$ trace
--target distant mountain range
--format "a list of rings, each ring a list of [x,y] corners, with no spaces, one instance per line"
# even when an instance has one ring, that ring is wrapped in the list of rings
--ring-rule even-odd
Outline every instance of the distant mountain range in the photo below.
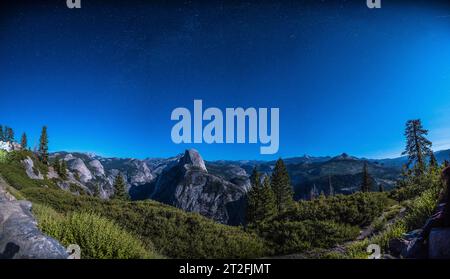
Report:
[[[245,193],[250,189],[249,175],[255,166],[265,174],[270,175],[276,161],[232,161],[228,160],[210,161],[205,162],[197,150],[187,150],[183,153],[169,158],[140,160],[136,159],[106,158],[89,153],[65,152],[59,152],[51,154],[51,159],[62,159],[66,161],[69,169],[68,180],[59,182],[59,186],[64,189],[75,193],[86,192],[93,194],[99,189],[99,196],[103,198],[109,198],[114,192],[113,182],[116,175],[120,172],[125,177],[132,200],[152,199],[175,206],[184,210],[198,212],[221,223],[234,224],[242,223],[244,216]],[[348,194],[359,190],[362,179],[362,173],[364,162],[368,162],[368,168],[373,180],[374,192],[380,185],[387,190],[392,189],[401,172],[401,166],[408,161],[406,157],[376,160],[354,157],[344,153],[334,157],[328,156],[322,157],[303,156],[283,159],[290,175],[296,199],[308,199],[312,193],[329,195],[330,192]],[[435,153],[438,161],[442,162],[446,159],[450,159],[450,150],[443,150]],[[50,176],[55,176],[54,171]]]

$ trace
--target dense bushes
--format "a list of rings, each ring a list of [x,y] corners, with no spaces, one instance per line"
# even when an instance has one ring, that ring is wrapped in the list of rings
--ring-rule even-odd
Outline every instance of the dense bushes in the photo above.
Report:
[[[114,221],[128,231],[140,236],[145,245],[151,246],[153,244],[157,251],[163,255],[175,258],[252,258],[264,256],[267,252],[264,241],[254,234],[245,232],[240,228],[218,224],[213,221],[194,213],[186,213],[176,208],[151,201],[130,202],[122,201],[104,201],[97,198],[86,196],[76,196],[60,190],[37,188],[27,188],[22,191],[26,197],[33,202],[49,205],[58,212],[68,214],[79,211],[80,209],[92,211],[99,215]]]
[[[330,197],[323,197],[310,201],[301,201],[297,203],[296,209],[283,217],[288,220],[299,221],[305,220],[324,221],[332,221],[338,223],[346,223],[346,224],[362,226],[370,224],[374,218],[380,215],[389,202],[386,193],[381,193],[370,192],[368,193],[357,193],[350,195],[338,195]]]
[[[0,150],[0,164],[5,163],[7,163],[7,155],[8,153],[6,151],[2,150]]]
[[[439,194],[442,189],[442,185],[436,184],[424,191],[420,196],[405,204],[408,212],[409,213],[405,216],[404,221],[407,229],[410,230],[423,226],[425,222],[432,214],[436,208],[439,198]]]
[[[254,229],[259,235],[268,241],[273,253],[276,254],[299,253],[314,248],[330,248],[339,243],[355,239],[359,235],[360,227],[370,224],[375,218],[381,215],[384,209],[391,202],[385,193],[356,193],[348,196],[340,195],[328,197],[322,196],[311,201],[299,201],[293,209],[283,214],[276,217],[271,221],[262,223]]]
[[[37,218],[40,229],[45,233],[53,237],[66,246],[72,244],[76,244],[80,245],[82,258],[109,259],[149,258],[155,258],[159,257],[149,245],[145,245],[138,239],[119,227],[113,222],[96,214],[87,212],[77,212],[66,215],[57,213],[52,209],[48,207],[34,204],[33,211]]]
[[[308,220],[304,221],[283,222],[277,221],[265,225],[259,229],[261,235],[271,242],[273,251],[276,254],[285,254],[302,252],[311,248],[329,248],[339,243],[356,238],[359,233],[359,228],[355,226],[351,226],[346,224],[339,224],[327,221],[316,221]]]
[[[425,191],[432,188],[436,189],[441,187],[441,180],[439,171],[431,171],[419,176],[415,176],[411,175],[404,177],[404,179],[398,182],[398,187],[389,193],[390,197],[398,201],[402,201],[412,199],[420,195]]]

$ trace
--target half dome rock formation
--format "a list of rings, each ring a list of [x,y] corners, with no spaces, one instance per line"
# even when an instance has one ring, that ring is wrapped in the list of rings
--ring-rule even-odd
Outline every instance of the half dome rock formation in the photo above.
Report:
[[[193,168],[197,168],[200,170],[207,172],[207,170],[203,159],[200,155],[198,151],[194,149],[188,149],[190,150],[186,150],[184,156],[180,159],[180,163],[178,164],[185,166]]]
[[[244,202],[247,185],[236,184],[226,180],[224,178],[208,173],[205,163],[199,153],[195,149],[185,150],[184,155],[180,158],[178,164],[173,166],[169,166],[163,171],[154,184],[153,192],[150,196],[150,198],[158,201],[173,205],[186,211],[196,212],[222,223],[235,224],[240,224],[243,220],[242,210],[234,210],[240,207],[235,204]]]

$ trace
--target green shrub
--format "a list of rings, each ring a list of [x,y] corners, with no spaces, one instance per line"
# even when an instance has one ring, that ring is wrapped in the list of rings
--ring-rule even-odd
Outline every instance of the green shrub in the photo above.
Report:
[[[303,220],[326,221],[332,221],[338,223],[344,223],[352,225],[364,226],[369,224],[373,221],[375,217],[380,216],[384,208],[389,204],[389,200],[386,194],[374,192],[364,193],[359,192],[351,195],[338,195],[330,197],[323,197],[310,201],[298,201],[296,210],[287,214],[282,217],[288,220],[302,221]]]
[[[7,163],[7,156],[8,152],[4,150],[0,150],[0,163]]]
[[[113,222],[96,214],[88,212],[74,212],[67,215],[60,214],[48,207],[44,206],[34,205],[33,211],[38,220],[39,226],[42,231],[58,240],[64,245],[77,244],[80,246],[83,258],[108,259],[148,258],[158,258],[158,254],[154,252],[152,248],[148,248],[138,239],[122,229]]]
[[[433,187],[425,191],[419,196],[407,204],[407,208],[408,212],[404,219],[407,229],[414,229],[423,226],[426,220],[431,216],[437,205],[440,190],[441,189],[437,187]]]
[[[402,180],[398,182],[398,187],[389,193],[390,197],[398,201],[410,200],[422,194],[423,192],[432,188],[436,188],[437,189],[442,187],[442,183],[439,171],[434,171],[432,172],[428,172],[424,174],[419,176],[411,175],[406,177]]]
[[[272,223],[268,223],[263,227],[259,229],[261,234],[269,241],[272,243],[272,248],[276,254],[284,254],[301,252],[311,248],[330,248],[336,244],[356,238],[359,233],[359,229],[358,227],[345,224],[339,224],[328,221],[316,221],[309,220],[303,221],[282,222],[276,221]]]
[[[108,201],[89,196],[76,196],[61,190],[46,189],[34,187],[21,190],[28,200],[33,202],[48,205],[60,213],[69,214],[80,209],[85,209],[112,220],[126,230],[140,236],[145,245],[153,245],[161,254],[174,258],[255,258],[267,255],[267,250],[265,241],[253,233],[246,232],[238,227],[232,227],[220,224],[194,213],[187,213],[173,207],[152,201],[129,202],[116,200]]]

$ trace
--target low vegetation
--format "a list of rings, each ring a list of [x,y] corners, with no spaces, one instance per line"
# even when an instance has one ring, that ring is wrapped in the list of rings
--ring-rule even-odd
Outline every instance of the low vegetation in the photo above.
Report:
[[[408,232],[419,228],[423,226],[425,222],[432,214],[436,208],[439,198],[439,196],[443,189],[443,184],[440,177],[440,172],[442,168],[430,168],[427,173],[419,175],[411,175],[406,177],[400,182],[402,186],[391,192],[390,196],[396,198],[405,211],[403,215],[398,215],[398,211],[399,205],[391,207],[390,211],[387,211],[385,215],[387,219],[392,219],[391,223],[378,224],[378,233],[364,240],[355,242],[346,247],[346,253],[337,255],[332,253],[324,255],[324,257],[355,258],[367,258],[367,254],[366,249],[369,244],[378,244],[381,248],[383,253],[389,253],[389,240],[402,237]],[[373,226],[377,225],[376,222]]]
[[[386,193],[370,192],[361,192],[350,195],[339,195],[327,197],[323,196],[311,201],[299,201],[294,212],[285,217],[290,220],[305,220],[330,221],[359,226],[365,226],[369,224],[390,204],[394,203],[394,201],[390,200]]]
[[[59,213],[69,215],[82,209],[86,210],[113,221],[129,232],[139,236],[145,245],[152,246],[161,254],[173,258],[254,258],[263,256],[267,254],[264,240],[252,233],[244,232],[240,227],[232,227],[220,224],[194,213],[187,213],[173,207],[150,201],[129,202],[118,200],[105,201],[98,198],[87,196],[76,196],[61,190],[35,188],[26,188],[22,191],[26,198],[32,202],[47,205]]]
[[[155,258],[161,257],[154,251],[153,247],[146,245],[136,237],[125,231],[113,222],[94,213],[90,212],[74,212],[66,215],[58,213],[49,207],[36,204],[33,207],[33,212],[38,220],[40,229],[46,234],[59,240],[66,247],[74,243],[80,245],[82,258],[105,259]]]

